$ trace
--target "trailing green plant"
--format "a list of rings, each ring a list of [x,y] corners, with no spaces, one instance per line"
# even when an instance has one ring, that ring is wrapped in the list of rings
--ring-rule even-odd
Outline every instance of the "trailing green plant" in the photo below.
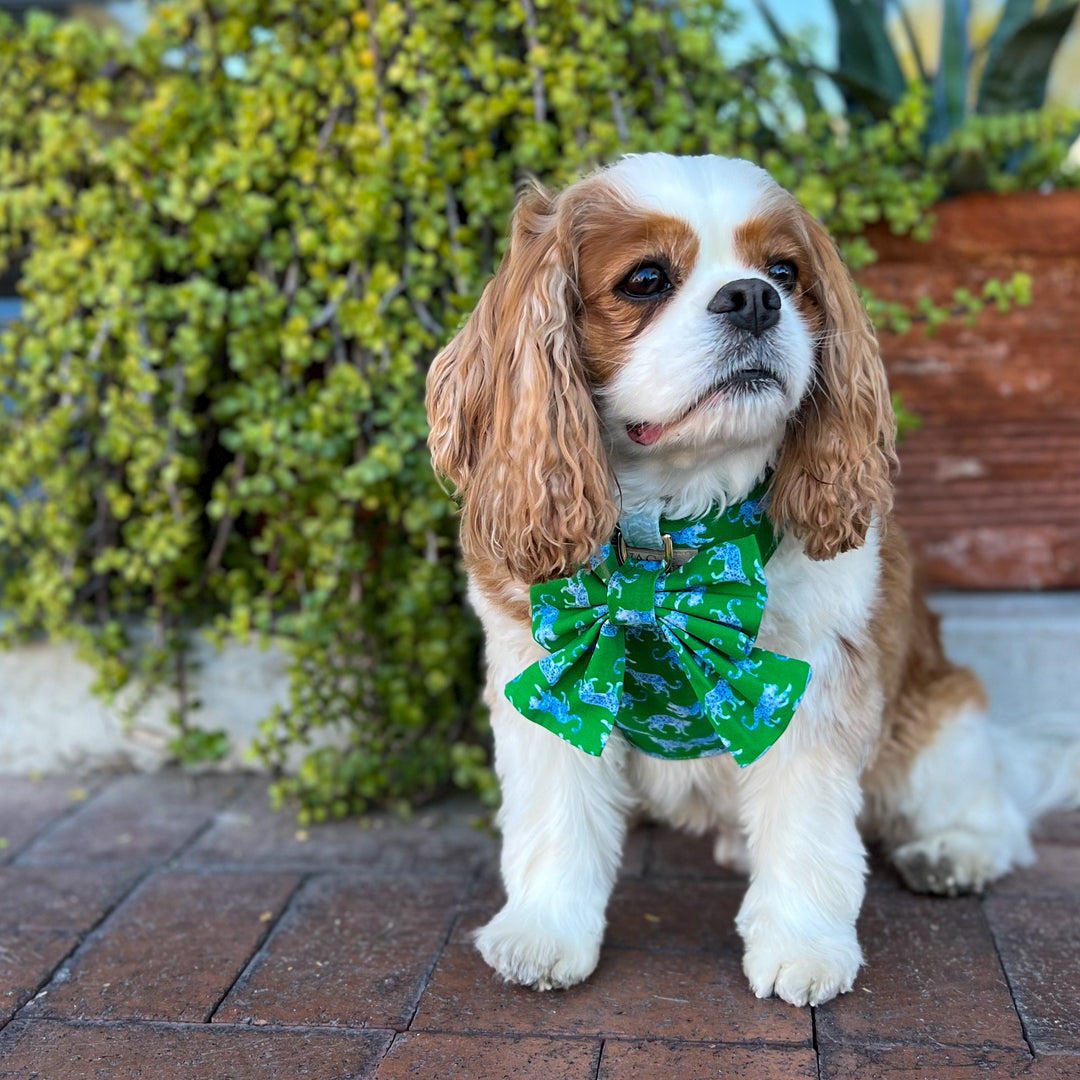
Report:
[[[977,295],[964,287],[956,288],[947,303],[939,303],[929,296],[920,297],[912,304],[881,300],[865,289],[862,293],[863,301],[876,327],[898,334],[906,333],[919,323],[927,335],[933,337],[939,327],[956,319],[962,319],[966,325],[973,326],[983,311],[991,305],[1000,313],[1008,312],[1015,306],[1028,306],[1031,301],[1032,278],[1024,272],[1017,272],[1007,281],[992,279],[986,281]]]
[[[494,795],[477,695],[477,631],[464,610],[453,506],[431,476],[422,391],[427,363],[475,302],[500,255],[516,183],[526,172],[558,185],[626,150],[737,154],[760,161],[835,231],[855,268],[874,257],[861,234],[873,221],[925,236],[946,173],[924,159],[930,108],[925,93],[903,96],[884,116],[841,126],[820,110],[792,125],[772,106],[777,94],[808,88],[767,58],[725,68],[714,41],[731,23],[722,0],[517,0],[365,0],[183,0],[158,7],[149,33],[131,46],[83,26],[33,15],[24,27],[0,18],[0,265],[20,262],[23,313],[0,342],[0,600],[7,642],[39,634],[76,639],[98,667],[100,689],[113,693],[136,675],[180,693],[174,755],[191,762],[222,754],[222,734],[199,729],[186,683],[192,633],[276,642],[289,654],[291,700],[265,720],[253,752],[282,773],[275,794],[299,797],[305,820],[360,811],[375,803],[419,801],[453,783]],[[1004,128],[979,135],[1003,155],[1028,142],[1030,132]]]

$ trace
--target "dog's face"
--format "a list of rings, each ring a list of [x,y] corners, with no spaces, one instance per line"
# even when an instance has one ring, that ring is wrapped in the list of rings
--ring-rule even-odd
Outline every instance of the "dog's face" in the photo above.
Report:
[[[778,525],[795,531],[813,558],[828,558],[861,543],[872,518],[889,507],[893,422],[885,380],[872,331],[836,251],[821,227],[763,171],[743,160],[642,155],[593,174],[555,197],[535,187],[519,199],[508,253],[466,327],[434,361],[427,390],[434,466],[455,483],[465,498],[463,541],[467,557],[499,566],[512,578],[529,583],[570,573],[607,539],[619,514],[615,493],[635,468],[654,483],[665,460],[686,464],[758,447],[762,466],[775,466],[770,512]]]
[[[713,158],[683,159],[650,156],[628,159],[604,175],[610,186],[606,196],[597,191],[581,241],[578,265],[582,349],[612,450],[619,457],[641,458],[698,447],[777,443],[815,376],[816,336],[824,324],[814,266],[805,249],[800,210],[762,171],[742,161]]]

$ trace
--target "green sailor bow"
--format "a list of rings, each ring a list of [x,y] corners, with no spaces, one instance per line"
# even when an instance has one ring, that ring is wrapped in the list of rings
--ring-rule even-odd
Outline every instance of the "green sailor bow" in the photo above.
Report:
[[[743,766],[753,762],[779,738],[792,718],[811,676],[809,664],[754,647],[768,593],[763,567],[778,543],[764,511],[764,484],[744,502],[700,519],[660,522],[661,531],[670,535],[673,546],[698,549],[686,562],[622,556],[617,544],[606,545],[576,574],[531,588],[533,636],[550,653],[507,684],[505,694],[518,711],[589,754],[599,755],[616,725],[631,744],[650,755],[683,760],[728,752]]]

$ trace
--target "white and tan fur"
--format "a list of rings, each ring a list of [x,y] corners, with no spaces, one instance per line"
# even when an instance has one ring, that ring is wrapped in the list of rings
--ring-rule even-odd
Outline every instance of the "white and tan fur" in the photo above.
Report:
[[[472,600],[485,626],[495,764],[502,786],[502,872],[508,902],[476,936],[483,957],[505,979],[542,989],[574,985],[594,971],[628,818],[637,808],[693,832],[715,831],[717,858],[749,870],[750,882],[736,923],[745,943],[744,970],[755,994],[815,1005],[851,988],[863,956],[854,931],[867,873],[864,838],[881,842],[911,886],[940,893],[977,889],[1032,857],[1025,817],[1000,779],[978,680],[943,657],[933,618],[922,603],[902,537],[890,518],[894,419],[876,341],[843,264],[822,228],[760,169],[741,160],[650,155],[628,157],[555,196],[533,186],[519,199],[508,253],[464,330],[435,358],[427,392],[434,465],[464,496],[462,535]],[[764,757],[741,771],[727,755],[682,763],[645,757],[614,733],[601,758],[593,758],[520,716],[503,697],[503,685],[544,653],[529,632],[528,585],[571,573],[608,539],[620,513],[641,511],[681,518],[740,501],[772,469],[770,515],[785,537],[767,567],[769,595],[758,645],[811,663],[813,681],[787,732]],[[736,279],[769,279],[779,259],[797,267],[797,283],[783,290],[778,323],[750,341],[706,308],[718,289]],[[672,287],[656,298],[628,298],[621,289],[631,271],[661,263]],[[766,364],[775,377],[738,391],[724,380],[745,365]]]

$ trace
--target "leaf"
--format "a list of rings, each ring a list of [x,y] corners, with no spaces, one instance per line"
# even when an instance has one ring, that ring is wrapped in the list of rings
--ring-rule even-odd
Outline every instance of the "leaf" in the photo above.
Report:
[[[794,72],[804,75],[824,75],[838,82],[834,73],[822,70],[804,57],[803,51],[781,27],[765,0],[754,0],[755,5],[777,43],[781,52]],[[812,79],[804,83],[796,83],[791,87],[803,109],[808,113],[820,108],[827,109],[827,104],[821,97]]]
[[[984,71],[991,66],[1001,49],[1014,33],[1030,19],[1034,11],[1034,0],[1006,0],[997,24],[987,45],[986,59]]]
[[[839,50],[838,73],[841,86],[878,87],[875,96],[894,105],[906,91],[906,81],[887,31],[883,0],[831,0],[838,24]],[[871,107],[868,103],[871,99],[864,95],[851,99],[852,103],[867,108],[877,116],[882,115],[880,109]]]
[[[943,16],[939,64],[934,83],[934,112],[930,133],[932,141],[940,141],[962,124],[966,113],[968,79],[970,70],[971,56],[969,42],[970,0],[945,0]]]
[[[920,79],[926,84],[930,81],[928,73],[910,16],[902,0],[891,0],[891,5],[895,10],[906,37],[918,70]]]
[[[828,71],[818,68],[808,67],[808,70],[829,76],[841,89],[848,103],[860,106],[876,118],[885,118],[896,102],[887,96],[879,86],[863,82],[840,71]]]
[[[1051,62],[1063,38],[1070,28],[1079,5],[1074,2],[1056,6],[1021,25],[988,61],[981,80],[977,111],[983,114],[996,114],[1040,109],[1044,103]]]
[[[755,5],[776,41],[781,48],[793,53],[797,51],[791,39],[782,29],[765,0],[754,0]]]

